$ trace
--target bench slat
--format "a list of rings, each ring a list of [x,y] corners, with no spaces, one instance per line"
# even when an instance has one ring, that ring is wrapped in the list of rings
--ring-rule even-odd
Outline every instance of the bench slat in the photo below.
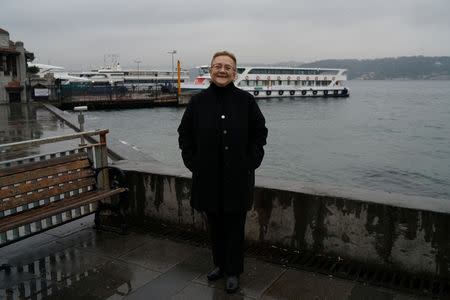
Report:
[[[6,176],[0,178],[0,187],[17,184],[23,182],[37,179],[70,171],[78,169],[82,169],[90,166],[90,162],[86,159],[80,160],[59,165],[56,165],[44,168]]]
[[[27,163],[22,165],[18,165],[11,167],[0,169],[0,177],[7,176],[13,174],[31,171],[33,170],[40,169],[56,165],[63,164],[74,161],[86,159],[88,158],[87,153],[83,152],[82,153],[78,153],[66,156],[63,156],[42,161]]]
[[[39,191],[20,197],[14,198],[0,202],[0,210],[6,210],[10,209],[31,203],[36,202],[40,200],[63,194],[72,191],[77,190],[84,187],[91,186],[96,182],[95,178],[91,177],[75,181],[71,183],[67,183],[60,186],[51,188],[46,190]]]
[[[58,185],[67,182],[72,181],[83,178],[93,176],[94,174],[93,170],[89,169],[81,169],[80,171],[76,171],[73,173],[60,175],[54,177],[19,185],[17,186],[12,186],[6,189],[0,190],[0,199],[14,197],[18,195],[22,195],[32,191],[36,191],[36,190]]]
[[[19,214],[0,218],[0,233],[15,228],[56,215],[60,213],[74,209],[112,196],[126,191],[125,187],[108,191],[98,190],[63,199],[55,202],[53,202],[41,207],[28,210]]]

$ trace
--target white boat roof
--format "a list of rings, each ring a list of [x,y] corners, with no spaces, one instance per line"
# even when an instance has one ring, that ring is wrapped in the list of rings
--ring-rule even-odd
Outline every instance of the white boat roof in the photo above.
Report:
[[[313,67],[299,67],[279,66],[257,66],[259,65],[252,66],[246,65],[242,66],[238,65],[237,68],[252,69],[292,69],[311,70],[347,70],[343,68],[331,68]],[[204,65],[196,67],[197,68],[210,68],[210,65]]]
[[[64,68],[59,66],[50,65],[46,64],[34,63],[28,62],[27,65],[29,67],[38,67],[39,69],[39,73],[44,73],[48,72],[59,71],[64,70]]]

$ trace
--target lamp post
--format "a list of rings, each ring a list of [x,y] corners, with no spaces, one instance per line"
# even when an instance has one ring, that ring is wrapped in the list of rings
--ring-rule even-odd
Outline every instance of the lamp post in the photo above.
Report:
[[[137,63],[137,74],[138,78],[137,83],[137,93],[139,93],[139,88],[140,80],[139,75],[140,77],[140,73],[139,64],[143,61],[137,60],[135,60],[135,63]]]
[[[176,50],[172,50],[172,51],[167,52],[172,55],[172,67],[171,72],[172,70],[172,77],[171,86],[173,89],[174,77],[174,54],[178,53],[177,52]]]

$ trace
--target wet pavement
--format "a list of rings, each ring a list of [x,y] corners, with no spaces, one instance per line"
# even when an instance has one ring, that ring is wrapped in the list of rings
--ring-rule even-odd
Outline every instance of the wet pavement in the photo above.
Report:
[[[250,257],[246,257],[245,270],[241,277],[241,289],[234,295],[228,295],[224,290],[224,278],[210,284],[205,277],[212,266],[210,249],[144,233],[132,232],[126,235],[93,229],[93,216],[89,216],[4,247],[0,249],[0,264],[8,264],[12,266],[10,270],[0,270],[0,299],[403,299],[429,299],[423,297],[326,276],[273,264]]]
[[[75,132],[63,122],[59,120],[56,116],[42,106],[37,103],[24,104],[20,103],[14,103],[10,104],[4,104],[0,105],[0,144],[12,143],[27,140],[70,134]],[[0,161],[5,161],[20,157],[25,157],[45,153],[65,150],[69,148],[73,148],[77,146],[77,141],[65,141],[61,142],[5,151],[0,153]]]

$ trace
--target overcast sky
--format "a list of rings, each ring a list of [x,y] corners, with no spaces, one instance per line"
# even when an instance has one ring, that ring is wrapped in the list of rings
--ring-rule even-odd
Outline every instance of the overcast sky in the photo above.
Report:
[[[69,70],[86,70],[103,66],[104,54],[119,54],[121,66],[136,68],[135,60],[142,60],[141,67],[170,68],[172,56],[166,52],[177,49],[176,58],[187,68],[209,63],[211,55],[218,50],[227,49],[235,53],[239,62],[252,63],[273,63],[289,61],[310,62],[317,60],[350,58],[365,59],[402,56],[450,56],[450,0],[444,0],[291,0],[230,0],[226,1],[204,0],[54,0],[0,0],[0,27],[8,31],[13,41],[22,40],[27,50],[34,52],[37,62],[62,66]]]

